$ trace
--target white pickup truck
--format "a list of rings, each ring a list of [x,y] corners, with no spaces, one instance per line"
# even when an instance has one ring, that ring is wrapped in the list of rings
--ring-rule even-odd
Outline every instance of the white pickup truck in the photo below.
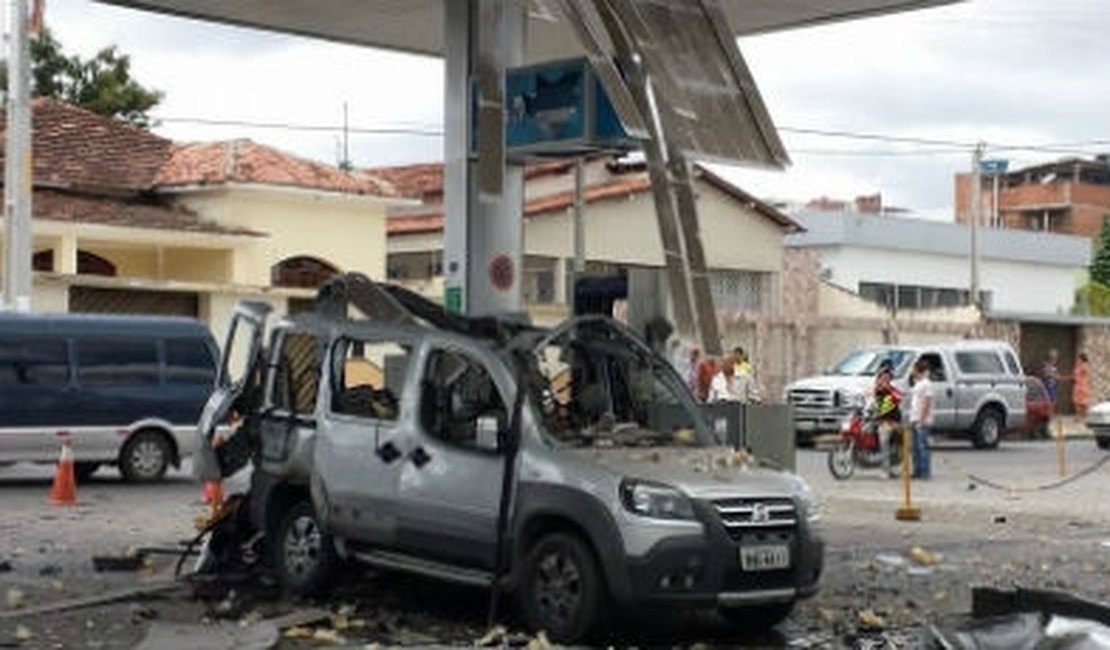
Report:
[[[935,431],[968,436],[977,448],[995,448],[1006,430],[1021,427],[1025,420],[1025,388],[1023,371],[1017,356],[1009,344],[1001,341],[977,340],[922,346],[889,345],[855,349],[832,367],[827,374],[799,380],[787,386],[784,399],[793,407],[798,446],[811,444],[815,435],[837,431],[851,409],[864,403],[873,383],[874,375],[882,361],[889,359],[895,367],[895,385],[907,391],[909,371],[918,358],[925,358],[931,363],[934,388],[934,427]]]

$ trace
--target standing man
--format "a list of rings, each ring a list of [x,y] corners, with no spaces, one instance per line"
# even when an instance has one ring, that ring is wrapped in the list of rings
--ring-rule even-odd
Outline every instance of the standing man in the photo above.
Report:
[[[929,447],[929,435],[933,420],[933,404],[932,383],[930,379],[930,363],[924,358],[916,360],[911,377],[911,406],[912,462],[913,468],[912,477],[918,479],[929,479],[931,475],[931,463]]]

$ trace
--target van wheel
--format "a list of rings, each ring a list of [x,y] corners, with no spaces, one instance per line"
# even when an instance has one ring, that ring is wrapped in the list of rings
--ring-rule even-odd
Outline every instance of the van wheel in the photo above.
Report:
[[[793,610],[794,602],[756,606],[729,608],[721,608],[718,614],[735,630],[748,633],[765,631],[777,625],[787,618]]]
[[[170,461],[172,451],[166,436],[159,432],[147,430],[138,432],[131,436],[121,451],[119,464],[120,470],[125,479],[130,482],[151,482],[159,480],[165,475]]]
[[[602,574],[590,548],[577,536],[564,533],[553,533],[542,537],[533,547],[526,558],[518,595],[527,626],[534,631],[545,631],[552,641],[570,644],[583,640],[603,617],[603,610],[607,598]]]
[[[282,585],[292,593],[301,596],[311,596],[320,593],[327,585],[332,576],[337,560],[333,539],[324,529],[312,504],[307,501],[299,501],[290,508],[279,526],[274,552],[277,569]]]
[[[89,480],[92,476],[100,467],[100,462],[80,461],[75,463],[74,467],[76,480],[83,483]]]
[[[973,446],[978,449],[995,449],[999,444],[1003,427],[1002,417],[996,409],[987,407],[980,412],[973,427]]]

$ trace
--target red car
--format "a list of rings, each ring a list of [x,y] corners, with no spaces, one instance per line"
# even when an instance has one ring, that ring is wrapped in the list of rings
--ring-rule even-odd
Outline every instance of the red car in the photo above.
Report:
[[[1026,376],[1026,422],[1021,431],[1026,434],[1030,434],[1046,430],[1053,413],[1053,406],[1043,382],[1039,378],[1032,376]]]

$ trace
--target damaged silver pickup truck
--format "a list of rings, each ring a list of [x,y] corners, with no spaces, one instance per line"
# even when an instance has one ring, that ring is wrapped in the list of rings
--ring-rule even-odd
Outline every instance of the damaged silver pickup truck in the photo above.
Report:
[[[266,546],[265,556],[286,588],[301,595],[326,591],[340,562],[351,561],[491,588],[513,594],[527,625],[563,642],[581,639],[600,626],[610,608],[656,603],[717,609],[726,620],[748,629],[772,626],[788,615],[796,600],[816,593],[825,547],[817,528],[818,516],[805,483],[795,475],[767,468],[720,440],[676,372],[620,324],[602,317],[579,317],[549,331],[498,319],[462,318],[400,288],[349,275],[322,289],[315,313],[282,318],[271,325],[267,346],[262,345],[268,310],[259,304],[241,303],[229,331],[221,378],[200,425],[201,448],[211,450],[213,428],[233,411],[244,418],[231,442],[197,459],[198,478],[223,477],[248,461],[253,468],[245,509]],[[369,318],[348,318],[352,306],[358,306]]]

